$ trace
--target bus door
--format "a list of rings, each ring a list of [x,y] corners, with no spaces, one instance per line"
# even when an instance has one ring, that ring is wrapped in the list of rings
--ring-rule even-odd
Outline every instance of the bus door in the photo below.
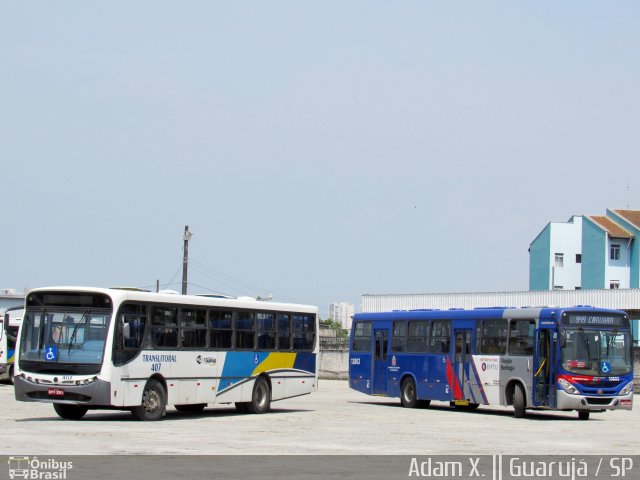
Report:
[[[533,366],[533,403],[537,406],[555,406],[554,386],[556,374],[556,370],[555,365],[556,361],[555,357],[557,337],[555,330],[538,328],[535,332],[535,346]]]
[[[459,385],[454,383],[453,388],[453,400],[467,400],[471,399],[470,370],[470,363],[472,360],[471,353],[472,329],[454,329],[454,336],[455,340],[454,349],[454,373],[457,378]]]
[[[374,329],[374,357],[372,377],[373,379],[373,389],[372,394],[377,395],[387,395],[387,381],[388,359],[388,347],[389,329]]]

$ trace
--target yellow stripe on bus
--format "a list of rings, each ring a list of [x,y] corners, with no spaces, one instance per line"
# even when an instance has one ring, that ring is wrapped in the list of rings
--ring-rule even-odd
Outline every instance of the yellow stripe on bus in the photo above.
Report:
[[[269,354],[267,358],[257,366],[251,375],[256,375],[266,371],[280,369],[288,369],[293,368],[296,357],[296,353],[275,352]]]

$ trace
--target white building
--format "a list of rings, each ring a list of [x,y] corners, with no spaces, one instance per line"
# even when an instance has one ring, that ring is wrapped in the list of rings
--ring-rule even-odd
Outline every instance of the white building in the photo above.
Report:
[[[329,307],[329,318],[340,323],[344,329],[351,330],[352,318],[355,313],[355,309],[354,305],[349,303],[343,302],[334,302]]]
[[[580,289],[582,285],[581,279],[582,275],[582,236],[583,218],[579,216],[574,216],[566,222],[550,222],[532,243],[529,250],[530,254],[530,290],[571,290]]]
[[[621,289],[640,288],[640,210],[608,210],[605,216],[575,216],[563,223],[551,222],[536,236],[529,248],[530,257],[529,290]]]

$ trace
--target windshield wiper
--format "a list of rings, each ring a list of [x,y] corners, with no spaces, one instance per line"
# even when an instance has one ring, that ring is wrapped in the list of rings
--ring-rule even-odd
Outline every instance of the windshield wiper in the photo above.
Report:
[[[75,325],[71,336],[69,340],[69,345],[67,354],[69,355],[79,327],[84,324],[89,317],[90,311],[91,310],[86,310],[83,314],[79,322]]]
[[[607,343],[607,350],[606,354],[607,358],[610,356],[610,352],[614,350],[613,348],[616,338],[618,334],[618,330],[617,329],[610,332],[610,334],[609,339]]]
[[[39,335],[38,342],[38,351],[42,350],[44,348],[45,338],[44,340],[46,330],[48,326],[48,324],[46,321],[47,310],[46,309],[42,311],[41,316],[41,322]],[[35,322],[35,313],[34,315],[34,324]]]
[[[580,338],[585,349],[587,353],[588,361],[592,360],[589,346],[590,342],[581,326],[578,330],[579,334],[579,338]]]

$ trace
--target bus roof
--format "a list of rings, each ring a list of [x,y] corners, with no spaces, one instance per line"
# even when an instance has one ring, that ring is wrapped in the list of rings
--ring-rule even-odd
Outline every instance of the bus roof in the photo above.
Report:
[[[391,320],[396,319],[408,320],[412,319],[419,320],[440,320],[465,318],[470,319],[479,319],[491,317],[496,318],[521,318],[542,316],[560,318],[560,314],[565,311],[580,312],[592,312],[596,310],[599,312],[626,315],[626,313],[619,310],[603,309],[585,306],[571,306],[567,307],[499,307],[468,309],[452,309],[446,310],[430,309],[408,310],[397,310],[386,312],[378,312],[358,313],[354,315],[354,320]]]
[[[268,301],[259,301],[249,297],[236,298],[230,297],[216,297],[197,295],[183,295],[171,293],[140,291],[130,289],[71,286],[63,286],[59,287],[47,287],[32,289],[27,296],[27,299],[34,294],[52,292],[98,293],[109,296],[116,304],[125,301],[131,301],[150,302],[170,304],[184,304],[207,307],[218,307],[241,308],[256,310],[291,311],[297,311],[307,313],[317,313],[318,309],[316,306]]]

